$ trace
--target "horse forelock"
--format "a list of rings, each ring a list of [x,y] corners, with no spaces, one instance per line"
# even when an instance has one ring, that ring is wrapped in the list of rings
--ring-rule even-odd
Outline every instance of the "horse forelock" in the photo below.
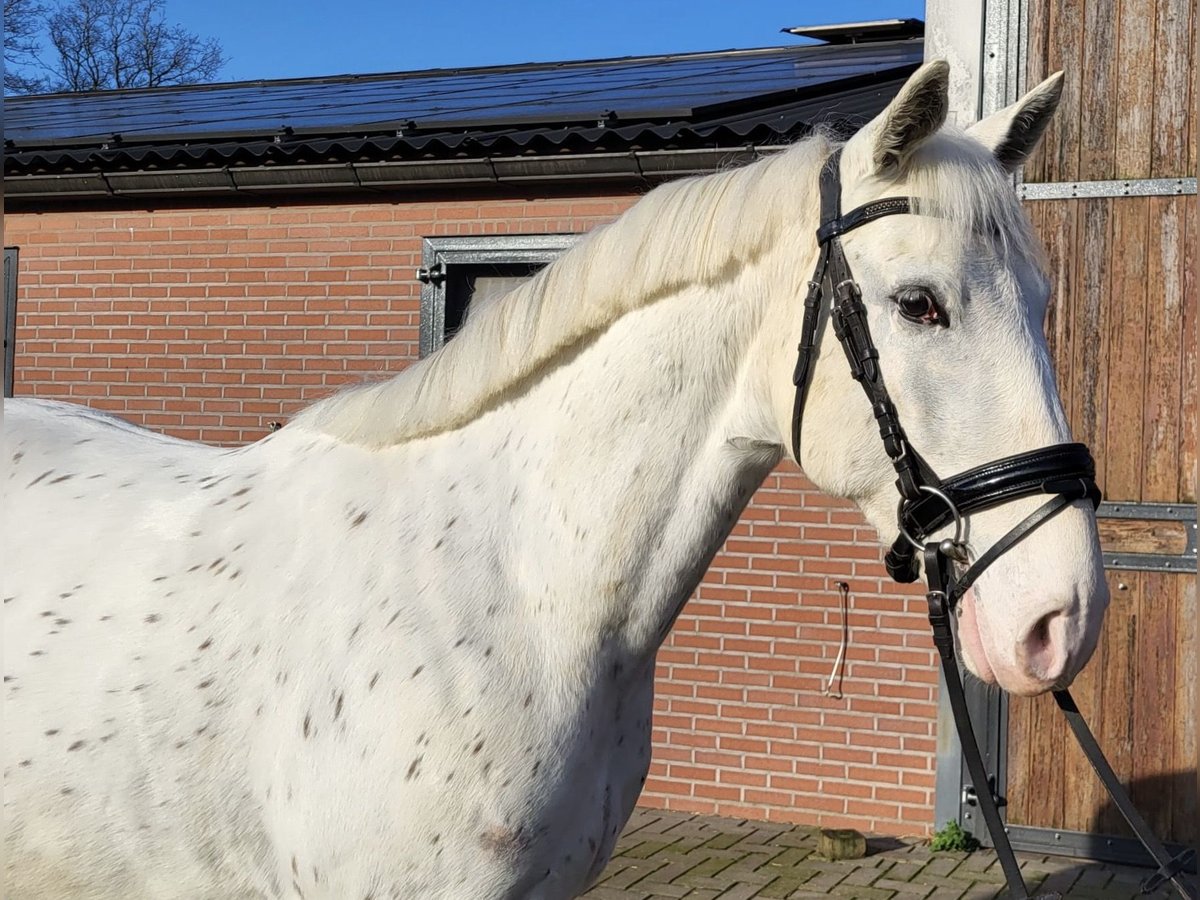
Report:
[[[997,163],[990,150],[959,129],[947,126],[916,149],[895,184],[882,182],[870,188],[876,195],[903,193],[931,206],[936,216],[954,223],[965,241],[978,234],[990,238],[998,254],[1021,256],[1039,266],[1044,265],[1043,252],[1009,176]]]
[[[387,381],[351,388],[311,406],[295,422],[350,442],[381,446],[400,443],[459,428],[554,365],[562,355],[601,333],[621,317],[691,285],[716,284],[734,277],[739,269],[774,245],[785,226],[800,219],[815,220],[816,200],[811,189],[816,168],[830,151],[830,140],[822,133],[804,139],[785,151],[739,168],[667,183],[650,192],[612,223],[599,227],[524,284],[476,311],[452,340],[434,354]]]

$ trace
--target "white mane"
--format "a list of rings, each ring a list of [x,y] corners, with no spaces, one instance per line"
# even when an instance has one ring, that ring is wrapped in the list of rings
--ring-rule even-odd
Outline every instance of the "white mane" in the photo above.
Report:
[[[522,382],[533,377],[563,351],[607,328],[625,313],[650,304],[688,284],[721,282],[770,247],[784,224],[812,205],[809,175],[830,150],[829,141],[816,136],[774,156],[734,170],[676,181],[654,189],[613,223],[598,228],[530,280],[471,316],[456,337],[438,352],[386,382],[349,389],[310,407],[293,421],[347,440],[380,447],[462,427]]]
[[[816,220],[815,171],[835,146],[820,132],[781,153],[734,170],[676,181],[654,189],[614,222],[597,229],[530,280],[475,312],[454,339],[438,352],[387,381],[351,388],[313,405],[293,420],[298,424],[350,442],[379,447],[400,443],[462,427],[551,364],[560,354],[606,329],[618,318],[689,285],[720,283],[773,247],[789,223]],[[1030,253],[1034,242],[1015,193],[986,148],[960,132],[947,131],[933,137],[916,153],[901,185],[881,185],[881,195],[899,192],[933,200],[941,216],[964,223],[970,229],[998,234],[1008,247]]]

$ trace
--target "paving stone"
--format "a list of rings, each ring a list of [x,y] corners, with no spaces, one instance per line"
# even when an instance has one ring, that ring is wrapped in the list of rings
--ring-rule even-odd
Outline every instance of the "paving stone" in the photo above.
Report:
[[[805,884],[806,889],[811,890],[825,891],[828,892],[842,880],[844,873],[833,871],[822,871],[817,873],[810,879]]]
[[[936,858],[937,854],[926,844],[911,844],[907,850],[907,854],[909,858],[929,861]]]
[[[998,859],[994,853],[972,853],[964,857],[960,864],[960,869],[964,871],[982,872],[994,867],[998,867]]]
[[[585,895],[590,900],[650,900],[650,896],[644,892],[612,888],[603,885],[591,888]]]
[[[650,896],[656,900],[660,898],[669,898],[669,900],[677,900],[686,896],[691,893],[691,887],[687,885],[658,882],[648,879],[638,883],[637,890],[648,891]]]
[[[703,857],[688,855],[688,856],[668,858],[667,864],[647,878],[647,883],[670,883],[676,880],[705,861]]]
[[[797,828],[780,835],[777,839],[777,842],[785,846],[794,847],[810,847],[815,849],[816,845],[816,837],[815,830],[803,829]]]
[[[959,900],[962,898],[964,891],[958,887],[950,886],[943,886],[939,887],[935,887],[925,900]]]
[[[774,869],[779,868],[791,868],[796,866],[806,860],[814,854],[810,848],[788,847],[769,861],[767,865]]]
[[[768,898],[768,900],[785,900],[793,895],[793,893],[803,887],[806,879],[798,879],[788,876],[782,876],[776,878],[763,887],[756,896],[760,898]]]
[[[1077,877],[1077,870],[1072,869],[1053,873],[1046,878],[1039,886],[1039,890],[1046,892],[1056,892],[1067,896]]]
[[[736,832],[731,830],[717,835],[706,842],[705,845],[719,849],[728,849],[740,841],[745,834],[741,832]]]
[[[917,876],[927,873],[932,862],[924,863],[918,860],[911,861],[905,860],[896,860],[891,863],[886,873],[887,878],[895,881],[910,882],[917,880]]]
[[[711,878],[721,873],[736,861],[739,857],[735,855],[718,855],[718,853],[707,854],[701,862],[691,868],[683,877],[684,881],[693,882],[700,878]]]
[[[1112,879],[1112,872],[1105,867],[1097,866],[1088,866],[1082,870],[1076,882],[1076,888],[1098,888],[1106,886]]]
[[[662,867],[663,863],[654,861],[640,861],[631,864],[612,878],[603,882],[606,886],[614,888],[623,888],[631,886],[656,870]]]
[[[761,886],[751,884],[741,883],[731,887],[726,891],[718,895],[718,900],[752,900],[758,893]]]
[[[655,841],[650,840],[642,843],[623,852],[622,856],[638,859],[645,859],[660,854],[665,850],[673,845],[669,842]]]
[[[598,879],[596,883],[601,883],[616,876],[619,873],[630,866],[635,864],[635,861],[625,857],[615,856],[609,862],[604,871]]]
[[[892,900],[895,896],[895,892],[874,887],[854,884],[843,883],[832,888],[831,895],[849,897],[855,900]]]
[[[892,891],[899,897],[910,898],[924,898],[935,890],[932,885],[894,879],[890,877],[883,877],[874,883],[875,887]]]
[[[947,856],[936,856],[925,863],[920,872],[920,879],[925,881],[929,878],[938,879],[943,878],[956,870],[961,863],[963,859]]]
[[[994,886],[986,885],[974,885],[962,894],[963,900],[996,900],[1000,895]],[[1008,894],[1005,890],[1004,895]]]
[[[842,884],[861,886],[870,886],[884,874],[876,868],[852,866],[848,861],[841,866],[846,870],[846,874]]]

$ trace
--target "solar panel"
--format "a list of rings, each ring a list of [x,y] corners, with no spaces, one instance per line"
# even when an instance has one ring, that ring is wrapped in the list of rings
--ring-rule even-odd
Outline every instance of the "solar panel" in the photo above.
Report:
[[[365,76],[196,86],[159,89],[5,98],[5,139],[18,149],[28,147],[199,140],[250,135],[380,133],[545,123],[680,121],[766,96],[791,92],[798,96],[921,62],[922,42],[907,40],[844,46],[800,46],[757,50]]]

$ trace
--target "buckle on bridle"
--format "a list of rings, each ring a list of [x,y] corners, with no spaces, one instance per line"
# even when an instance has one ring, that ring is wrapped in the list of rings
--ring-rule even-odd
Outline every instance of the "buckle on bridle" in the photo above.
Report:
[[[964,564],[969,561],[967,548],[964,541],[965,533],[964,519],[954,502],[945,492],[936,487],[926,484],[918,484],[918,491],[935,496],[943,502],[953,517],[955,525],[955,537],[945,539],[940,542],[938,548],[943,555],[952,560]],[[909,542],[916,551],[921,552],[926,546],[906,529],[904,521],[905,506],[909,501],[901,498],[897,512],[898,527],[901,535]]]

